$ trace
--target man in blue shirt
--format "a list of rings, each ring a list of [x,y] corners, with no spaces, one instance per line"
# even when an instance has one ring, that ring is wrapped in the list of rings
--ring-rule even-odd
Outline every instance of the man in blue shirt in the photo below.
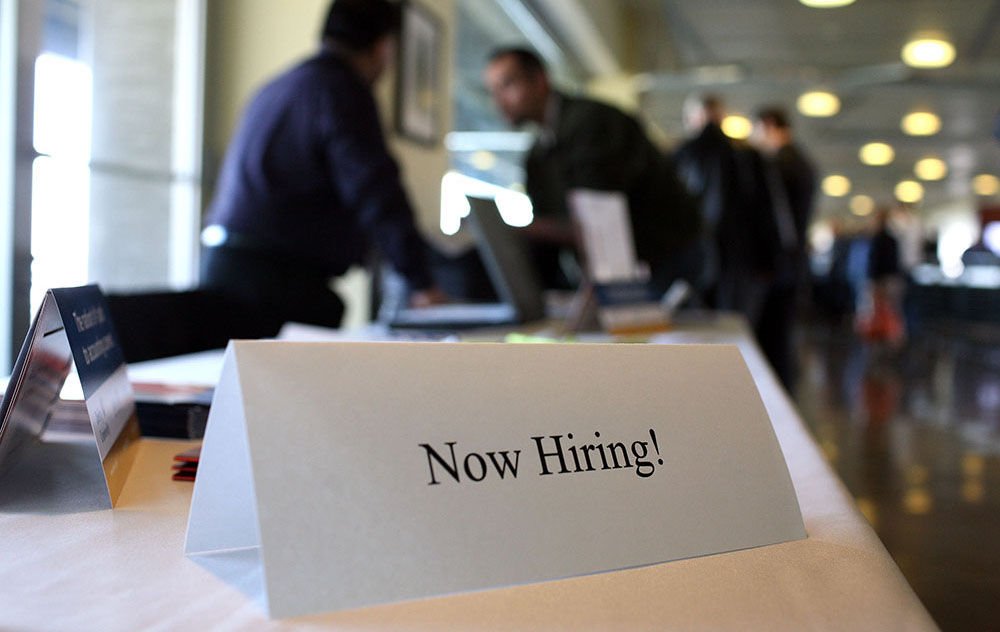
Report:
[[[395,53],[395,39],[401,20],[399,5],[385,0],[337,0],[331,4],[323,30],[321,51],[267,83],[250,102],[225,158],[203,239],[207,245],[203,260],[203,286],[255,306],[281,323],[288,320],[337,327],[343,314],[343,302],[329,287],[330,279],[365,261],[372,243],[409,283],[411,303],[418,306],[441,302],[445,298],[432,282],[425,254],[425,244],[415,227],[412,208],[402,185],[397,164],[387,150],[372,89]]]

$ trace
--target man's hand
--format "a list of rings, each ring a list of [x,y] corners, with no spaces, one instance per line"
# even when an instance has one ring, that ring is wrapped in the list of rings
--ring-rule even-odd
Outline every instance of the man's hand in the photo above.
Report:
[[[441,304],[449,302],[449,298],[438,286],[433,286],[427,289],[411,292],[409,300],[411,307],[418,308]]]
[[[535,217],[530,225],[519,229],[525,236],[534,241],[567,247],[578,247],[580,242],[574,226],[570,222],[544,217]]]

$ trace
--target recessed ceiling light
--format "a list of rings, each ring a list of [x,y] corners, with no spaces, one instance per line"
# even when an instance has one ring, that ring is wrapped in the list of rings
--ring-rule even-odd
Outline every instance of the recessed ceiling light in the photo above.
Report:
[[[856,0],[799,0],[802,5],[814,8],[834,8],[846,6],[852,4]]]
[[[867,144],[862,147],[859,153],[860,160],[865,164],[875,166],[881,166],[891,164],[895,157],[895,153],[893,148],[888,144],[881,142],[873,142]]]
[[[923,37],[909,41],[903,48],[901,54],[902,59],[907,65],[917,68],[940,68],[948,66],[954,61],[956,54],[954,46],[945,39],[938,37]]]
[[[914,171],[918,178],[927,181],[936,181],[941,180],[947,176],[948,172],[948,167],[946,162],[940,158],[932,157],[920,159],[915,165]]]
[[[850,208],[853,214],[860,217],[868,216],[874,211],[875,207],[874,199],[866,195],[855,195],[850,202]]]
[[[974,191],[977,195],[984,196],[992,196],[997,195],[1000,190],[1000,179],[993,175],[989,174],[981,174],[974,177],[972,182]]]
[[[724,118],[721,124],[721,127],[724,133],[731,138],[742,140],[749,138],[752,132],[752,123],[748,118],[738,115],[729,115]]]
[[[802,115],[813,117],[827,117],[832,116],[838,113],[840,109],[840,99],[833,93],[826,91],[812,91],[802,94],[797,101],[797,108]]]
[[[842,197],[847,195],[851,189],[851,181],[846,177],[835,173],[824,178],[822,182],[822,189],[825,194],[831,197]]]
[[[936,134],[941,129],[941,119],[935,113],[924,111],[912,112],[903,117],[901,124],[901,128],[906,134],[916,136],[928,136]]]
[[[911,204],[919,202],[924,198],[924,188],[920,183],[913,180],[905,180],[898,183],[895,188],[894,192],[897,199],[902,202]]]

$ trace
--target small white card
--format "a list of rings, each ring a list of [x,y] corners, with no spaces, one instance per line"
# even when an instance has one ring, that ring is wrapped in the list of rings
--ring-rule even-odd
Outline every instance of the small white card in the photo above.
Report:
[[[305,343],[231,342],[207,427],[189,520],[186,553],[215,568],[229,556],[234,565],[259,558],[263,573],[266,607],[272,617],[283,617],[576,576],[777,543],[806,536],[785,462],[755,385],[736,346],[446,344],[442,343]]]
[[[582,233],[586,263],[591,281],[598,283],[635,280],[638,276],[638,262],[636,256],[627,198],[620,192],[574,189],[569,194],[569,206]]]

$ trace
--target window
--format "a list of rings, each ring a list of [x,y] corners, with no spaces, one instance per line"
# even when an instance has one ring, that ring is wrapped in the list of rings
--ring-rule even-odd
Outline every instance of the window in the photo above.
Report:
[[[0,305],[0,368],[7,367],[46,288],[95,282],[108,292],[170,287],[183,288],[196,283],[201,200],[201,161],[204,0],[43,0],[2,0],[2,77],[0,81],[0,127],[17,119],[16,134],[1,134],[4,157],[17,156],[12,167],[0,160],[1,177],[10,179],[16,192],[0,206],[0,221],[13,228],[0,232],[0,289],[5,295]],[[22,59],[36,59],[32,70],[15,66],[19,50]],[[31,103],[31,113],[15,112],[12,103]],[[22,138],[20,151],[14,152],[14,135]]]

